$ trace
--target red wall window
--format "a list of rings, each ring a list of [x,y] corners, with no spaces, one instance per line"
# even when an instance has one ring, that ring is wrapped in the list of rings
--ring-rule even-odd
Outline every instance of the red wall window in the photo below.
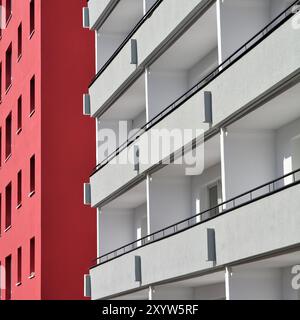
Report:
[[[30,2],[30,35],[34,32],[35,28],[35,2],[36,1],[32,0]]]
[[[2,233],[2,194],[0,194],[0,237]],[[0,290],[1,292],[1,287]]]
[[[33,76],[30,82],[30,114],[32,114],[35,110],[35,76]]]
[[[22,173],[21,169],[18,173],[17,178],[17,208],[19,208],[21,206],[22,202]]]
[[[7,25],[10,20],[12,16],[12,0],[6,0],[6,23]]]
[[[30,160],[30,195],[34,194],[35,190],[35,156],[33,155]]]
[[[10,255],[6,257],[5,262],[5,286],[6,284],[5,291],[5,296],[6,300],[11,300],[12,280],[11,273],[12,259],[11,255]]]
[[[17,253],[17,284],[21,284],[22,280],[22,249],[23,248],[19,247]]]
[[[22,42],[23,38],[22,40],[22,24],[21,22],[18,28],[18,60],[21,57],[22,53],[22,44],[23,46]]]
[[[12,152],[12,114],[10,113],[6,119],[6,140],[5,151],[6,159],[9,158]]]
[[[35,274],[35,238],[33,237],[30,241],[30,275],[32,278]]]
[[[6,90],[8,90],[12,83],[12,45],[11,43],[6,52]]]
[[[0,62],[0,103],[2,100],[2,62]],[[1,27],[0,29],[1,31]],[[1,33],[0,35],[1,37]]]
[[[0,126],[0,168],[2,164],[2,129]]]
[[[17,133],[19,133],[21,131],[22,127],[22,97],[21,95],[18,99],[18,103],[17,116]]]
[[[11,228],[12,214],[12,185],[13,184],[9,183],[6,188],[5,191],[5,218],[6,216],[5,223],[5,227],[7,230],[10,226]]]

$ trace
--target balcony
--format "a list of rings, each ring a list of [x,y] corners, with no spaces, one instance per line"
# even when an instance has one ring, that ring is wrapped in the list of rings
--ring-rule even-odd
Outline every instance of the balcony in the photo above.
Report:
[[[142,126],[143,131],[136,134],[119,149],[100,164],[90,180],[92,188],[92,206],[99,206],[122,192],[126,191],[127,187],[138,182],[143,179],[142,174],[149,171],[165,158],[201,135],[208,136],[219,133],[221,127],[227,126],[239,117],[267,102],[274,96],[295,83],[299,74],[299,54],[300,50],[299,33],[291,27],[290,9],[275,20],[244,45],[236,52],[186,93],[155,116],[146,125]],[[158,159],[140,163],[138,172],[133,163],[121,164],[120,159],[132,157],[135,151],[135,147],[139,147],[140,157],[149,152],[149,147],[144,141],[148,141],[154,131],[161,129],[168,129],[170,133],[173,129],[186,130],[193,130],[193,135],[184,144],[165,150]],[[213,120],[211,124],[204,123],[204,91],[211,92],[213,101],[212,108]],[[145,112],[145,106],[137,110]],[[115,108],[115,113],[122,108]]]
[[[189,0],[184,2],[177,0],[156,1],[153,10],[144,11],[145,15],[133,30],[127,39],[117,51],[110,63],[100,70],[97,75],[89,90],[91,98],[91,108],[93,116],[103,114],[116,99],[143,73],[143,69],[150,60],[176,35],[178,36],[180,30],[187,26],[189,20],[196,15],[203,13],[214,0]],[[132,40],[135,40],[137,44],[137,53],[138,61],[132,58]],[[159,32],[153,32],[153,30],[159,30]]]
[[[88,6],[90,14],[90,23],[91,29],[96,29],[97,25],[101,25],[105,20],[118,3],[118,0],[105,0],[101,1],[93,0],[89,0],[88,2]]]
[[[268,256],[255,258],[250,261],[238,263],[227,268],[221,268],[212,272],[196,275],[188,276],[180,280],[176,280],[165,284],[158,284],[150,288],[134,291],[124,295],[117,296],[112,300],[147,300],[151,297],[152,300],[233,300],[299,300],[299,291],[293,287],[293,280],[295,281],[295,273],[298,269],[300,258],[300,251],[295,248]]]
[[[298,214],[300,207],[299,192],[300,175],[298,170],[287,175],[258,187],[218,205],[221,212],[214,217],[197,220],[193,217],[187,219],[149,235],[133,243],[124,246],[98,259],[99,264],[90,270],[93,299],[99,299],[104,298],[138,289],[142,289],[146,286],[168,280],[201,272],[251,257],[298,244],[300,240],[299,232],[300,218]],[[209,254],[207,233],[208,229],[215,231],[215,261],[208,261]],[[135,271],[135,256],[141,257],[141,265],[142,279],[141,283],[136,281],[134,277]],[[283,185],[285,180],[290,178],[290,183]],[[138,242],[142,242],[142,246],[138,246]]]

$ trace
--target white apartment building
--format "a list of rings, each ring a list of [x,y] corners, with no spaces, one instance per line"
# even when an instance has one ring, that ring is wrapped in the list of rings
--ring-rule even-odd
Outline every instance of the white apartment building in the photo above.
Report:
[[[85,278],[85,293],[93,299],[190,299],[201,300],[228,299],[300,299],[300,42],[300,1],[284,0],[90,0],[84,11],[84,26],[95,32],[96,50],[96,76],[84,98],[84,114],[95,118],[97,126],[97,166],[85,186],[85,203],[97,209],[98,255]]]

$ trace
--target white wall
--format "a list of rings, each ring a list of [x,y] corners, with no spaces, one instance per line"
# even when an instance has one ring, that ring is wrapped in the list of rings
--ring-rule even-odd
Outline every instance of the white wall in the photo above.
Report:
[[[188,71],[188,87],[190,88],[199,82],[203,77],[207,75],[214,69],[218,66],[218,49],[216,48],[210,52],[202,59]]]
[[[100,255],[107,253],[113,250],[117,249],[122,246],[130,243],[143,237],[147,235],[147,209],[146,202],[138,207],[130,209],[122,208],[112,208],[104,207],[101,211],[99,216],[98,243],[99,247]]]
[[[114,250],[126,244],[133,242],[135,239],[134,237],[133,210],[129,209],[117,209],[105,208],[101,210],[100,217],[99,226],[100,224],[99,233],[99,244],[100,254],[102,255]]]
[[[150,120],[178,98],[187,91],[187,80],[186,73],[182,72],[160,72],[152,71],[151,67],[146,74],[146,90],[147,100],[146,104],[147,114],[147,120]]]
[[[263,268],[265,269],[257,269],[237,271],[233,271],[232,276],[230,279],[230,300],[279,300],[282,298],[281,277],[281,269]]]
[[[154,175],[150,183],[149,190],[150,225],[150,232],[152,233],[186,218],[192,216],[191,203],[191,179],[188,177],[175,177],[171,176],[169,177]]]
[[[153,6],[156,1],[157,0],[143,0],[144,12],[145,15],[149,9]]]
[[[238,131],[228,130],[224,143],[224,164],[225,170],[224,174],[225,178],[225,199],[228,200],[232,198],[272,180],[276,177],[275,142],[275,136],[273,131]]]
[[[107,34],[103,34],[101,29],[96,32],[96,72],[98,72],[101,68],[109,59],[119,46],[126,37],[126,34],[122,33]]]
[[[98,118],[97,121],[97,157],[98,163],[105,159],[112,153],[122,144],[128,139],[128,133],[133,129],[132,127],[135,121],[117,120],[102,120]],[[109,150],[109,151],[104,153],[105,150]],[[119,122],[122,121],[122,124]],[[120,130],[121,127],[121,132]],[[109,139],[108,137],[109,134]]]
[[[293,0],[269,0],[270,4],[270,18],[271,20],[278,16],[281,12],[282,12],[290,5],[295,1]]]
[[[193,300],[194,294],[193,288],[183,287],[155,287],[154,290],[155,290],[152,296],[154,301],[155,300]]]
[[[289,266],[281,269],[282,277],[282,299],[285,300],[300,300],[300,290],[296,290],[292,288],[292,280],[295,275],[291,272],[293,266]]]
[[[216,182],[221,179],[221,165],[219,164],[205,170],[201,175],[192,177],[192,214],[194,215],[198,214],[203,211],[209,209],[208,192],[208,186]]]
[[[299,140],[300,134],[300,118],[294,121],[277,130],[275,135],[276,137],[276,151],[277,155],[276,159],[277,165],[277,172],[278,176],[281,176],[287,174],[292,171],[300,168],[300,161],[299,157],[300,149],[300,144]],[[290,178],[286,178],[286,183],[290,183]]]
[[[225,299],[225,283],[216,283],[218,284],[213,284],[194,288],[194,299],[197,300],[221,300]]]
[[[138,115],[137,116],[137,117],[133,119],[132,124],[132,128],[134,129],[138,128],[138,129],[145,125],[147,121],[146,120],[146,111],[147,110],[143,111]]]
[[[269,21],[270,17],[270,6],[269,1],[255,0],[218,0],[217,6],[218,8],[218,25],[219,47],[219,59],[220,63],[225,60],[242,45],[264,27]]]
[[[136,233],[136,239],[139,239],[146,236],[147,234],[147,205],[146,203],[134,209],[134,221],[133,221],[135,233]]]

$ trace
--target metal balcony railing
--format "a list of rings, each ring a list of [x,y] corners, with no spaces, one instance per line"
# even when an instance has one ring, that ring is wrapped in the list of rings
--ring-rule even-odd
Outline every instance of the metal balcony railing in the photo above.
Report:
[[[137,140],[142,134],[150,129],[155,125],[182,105],[193,96],[205,87],[211,82],[244,56],[246,54],[254,48],[289,19],[296,14],[295,5],[300,4],[300,0],[297,0],[280,14],[236,51],[228,58],[210,73],[200,80],[198,83],[168,106],[151,120],[145,124],[123,143],[112,153],[95,167],[91,175],[92,176],[109,163],[109,162]]]
[[[107,68],[112,62],[120,52],[131,39],[138,30],[147,20],[153,13],[158,7],[162,2],[164,0],[157,0],[142,18],[135,26],[132,30],[126,37],[120,45],[112,55],[101,68],[97,73],[92,81],[89,86],[89,89],[101,75]]]
[[[241,207],[249,204],[276,193],[296,185],[300,183],[300,169],[292,172],[274,180],[260,186],[222,203],[215,207],[211,208],[191,217],[164,228],[154,233],[148,235],[131,243],[125,245],[94,260],[97,264],[93,268],[122,256],[140,248],[160,240],[165,239],[176,234],[187,230],[198,225],[205,223],[218,217],[226,214]]]

